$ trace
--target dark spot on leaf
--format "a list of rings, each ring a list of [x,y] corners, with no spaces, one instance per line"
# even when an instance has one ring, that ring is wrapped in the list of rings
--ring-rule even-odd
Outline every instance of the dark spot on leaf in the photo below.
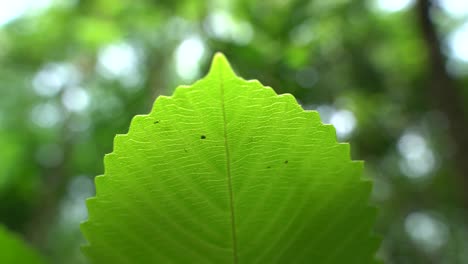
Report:
[[[186,149],[184,149],[184,152],[188,152],[188,150]]]
[[[201,138],[202,139],[206,139],[206,136],[205,135],[201,135],[200,139]]]
[[[153,122],[155,123],[153,124],[157,124],[161,121],[157,120]]]
[[[288,164],[288,160],[285,160],[284,163],[287,164]]]
[[[267,166],[268,169],[272,167],[271,166]]]

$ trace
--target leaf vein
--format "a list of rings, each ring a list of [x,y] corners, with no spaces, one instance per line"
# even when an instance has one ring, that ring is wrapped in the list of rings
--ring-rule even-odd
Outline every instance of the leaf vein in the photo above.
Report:
[[[232,185],[231,166],[229,146],[228,141],[227,122],[225,106],[225,100],[224,102],[225,97],[224,90],[224,82],[222,74],[222,69],[220,72],[220,79],[221,101],[221,107],[223,118],[223,124],[224,142],[226,161],[226,169],[228,184],[229,194],[229,198],[231,217],[231,229],[232,233],[233,253],[233,263],[236,264],[238,263],[236,227],[234,205],[234,198]]]

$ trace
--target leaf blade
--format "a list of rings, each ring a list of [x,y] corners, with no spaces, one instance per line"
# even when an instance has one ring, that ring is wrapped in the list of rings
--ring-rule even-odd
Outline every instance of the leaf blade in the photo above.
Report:
[[[190,87],[178,87],[172,97],[159,97],[149,115],[134,117],[128,135],[116,136],[113,153],[105,157],[105,176],[96,181],[97,196],[88,206],[90,213],[89,220],[82,228],[91,246],[86,250],[93,260],[106,261],[106,256],[100,250],[110,252],[112,248],[118,248],[125,257],[118,263],[194,263],[246,263],[322,263],[372,263],[378,242],[370,238],[374,211],[368,207],[369,185],[360,179],[362,164],[350,161],[348,144],[337,144],[333,127],[321,124],[318,113],[304,111],[291,95],[277,96],[271,88],[265,87],[257,81],[246,81],[236,76],[224,56],[217,54],[208,75]],[[355,238],[364,239],[359,248],[348,244]],[[126,236],[130,246],[125,243],[112,241],[116,237]],[[361,228],[350,232],[348,220]],[[119,224],[109,222],[112,218],[119,218]],[[362,215],[366,221],[358,221]],[[318,236],[312,242],[311,235]]]

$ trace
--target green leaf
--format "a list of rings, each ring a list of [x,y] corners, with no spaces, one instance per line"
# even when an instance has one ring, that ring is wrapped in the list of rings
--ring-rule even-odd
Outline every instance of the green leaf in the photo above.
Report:
[[[22,241],[19,237],[7,231],[4,227],[0,225],[0,263],[10,264],[41,264],[45,263],[38,253],[36,252]]]
[[[134,117],[127,135],[117,135],[114,144],[114,152],[105,157],[105,175],[96,178],[96,197],[88,200],[89,220],[82,225],[82,230],[90,244],[83,249],[94,263],[334,263],[360,264],[375,263],[374,256],[380,242],[371,234],[376,211],[367,204],[372,184],[361,179],[362,162],[350,161],[349,145],[337,143],[334,128],[321,123],[317,112],[303,110],[290,94],[278,96],[271,88],[262,86],[258,81],[246,81],[236,76],[222,54],[216,54],[209,75],[189,87],[178,87],[172,97],[159,97],[149,115]]]

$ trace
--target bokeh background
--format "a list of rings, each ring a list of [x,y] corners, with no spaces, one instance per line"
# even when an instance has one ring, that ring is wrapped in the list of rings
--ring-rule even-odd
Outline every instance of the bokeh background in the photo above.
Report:
[[[324,122],[335,124],[338,140],[351,142],[353,159],[366,160],[366,174],[375,180],[372,202],[381,208],[376,230],[384,239],[378,254],[387,263],[429,264],[433,263],[468,264],[468,1],[462,0],[257,0],[220,0],[198,1],[189,0],[131,1],[101,0],[0,0],[0,222],[40,251],[52,263],[82,264],[87,262],[78,250],[83,241],[78,224],[86,218],[85,198],[94,195],[93,178],[103,172],[103,154],[111,152],[114,134],[126,132],[133,115],[148,113],[157,95],[170,95],[177,85],[191,83],[204,75],[214,52],[223,51],[239,74],[248,80],[254,78],[282,93],[293,93],[305,109],[318,109]]]

